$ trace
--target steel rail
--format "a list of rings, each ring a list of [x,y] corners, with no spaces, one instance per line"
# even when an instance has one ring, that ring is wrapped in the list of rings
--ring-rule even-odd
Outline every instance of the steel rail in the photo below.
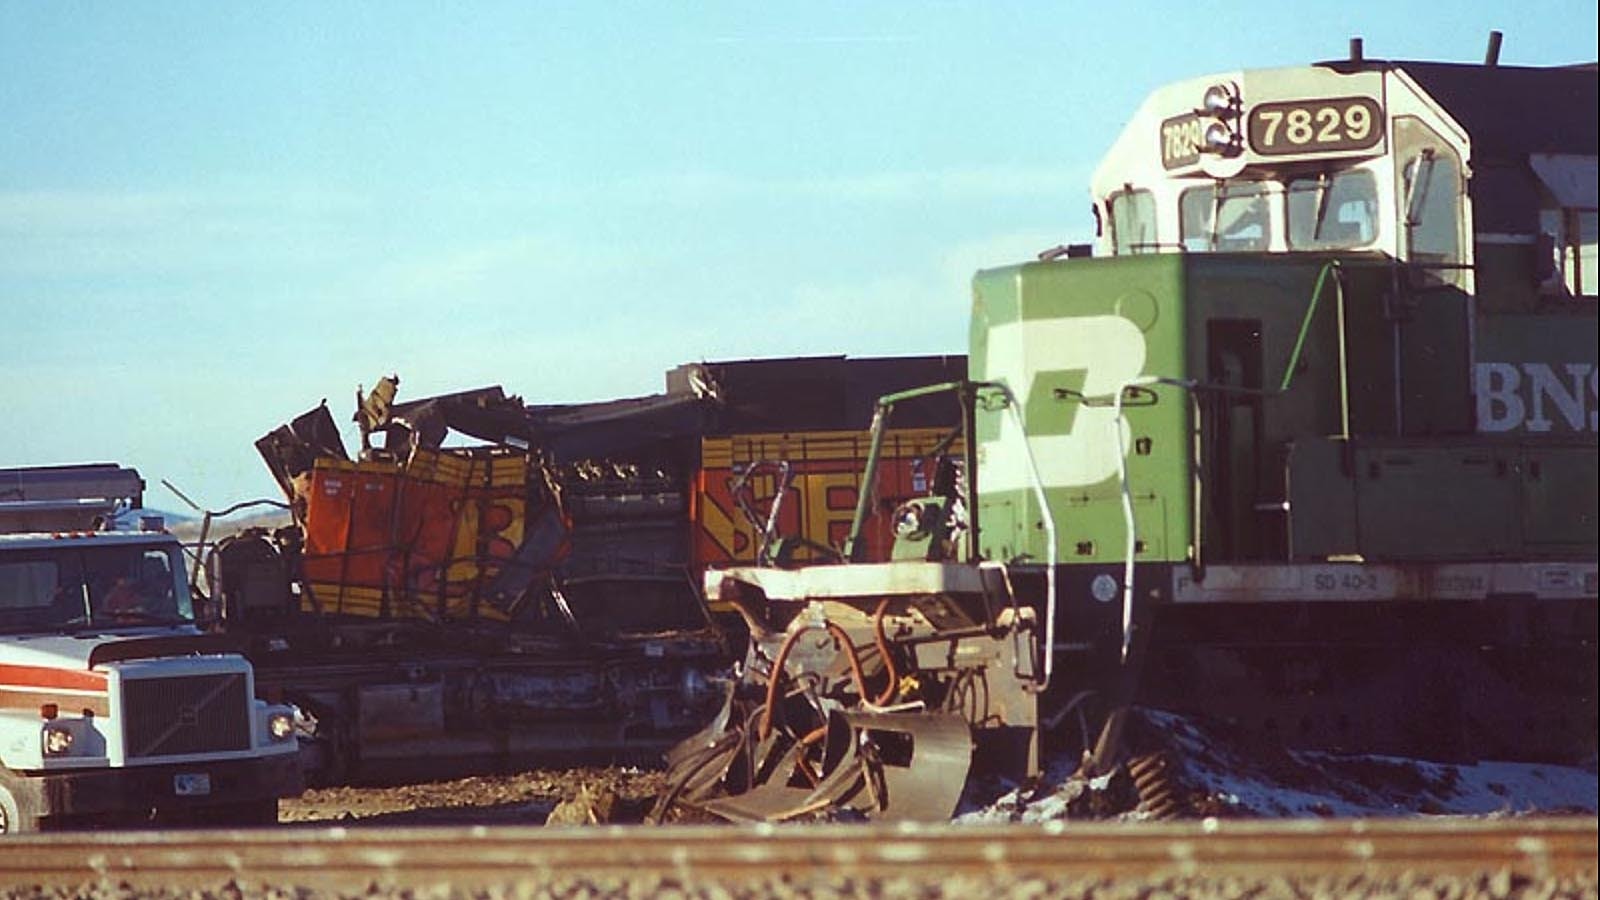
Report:
[[[1095,878],[1396,876],[1405,873],[1460,875],[1506,871],[1530,878],[1595,877],[1600,819],[1594,818],[1474,820],[1218,821],[1167,823],[958,826],[806,825],[772,826],[424,827],[286,827],[230,831],[107,832],[11,836],[0,841],[0,885],[72,886],[99,883],[154,887],[200,887],[229,881],[341,891],[379,885],[464,889],[582,877],[624,879],[667,877],[699,882],[739,883],[771,878],[906,877],[933,880],[958,875]]]

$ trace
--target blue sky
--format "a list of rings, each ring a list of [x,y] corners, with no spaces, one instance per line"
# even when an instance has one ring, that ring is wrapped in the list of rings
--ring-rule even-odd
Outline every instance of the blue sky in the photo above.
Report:
[[[1480,61],[1490,29],[1505,31],[1505,64],[1568,64],[1597,58],[1594,2],[1231,4],[806,3],[802,4],[85,3],[0,1],[0,444],[0,466],[113,460],[141,468],[154,506],[180,506],[156,484],[166,477],[210,507],[275,493],[251,442],[326,396],[342,420],[358,385],[398,371],[403,398],[498,383],[534,402],[596,399],[660,391],[663,371],[683,361],[786,355],[964,353],[969,273],[1091,235],[1087,176],[1143,96],[1165,82],[1233,68],[1296,64],[1344,55],[1349,36],[1364,36],[1367,56]]]

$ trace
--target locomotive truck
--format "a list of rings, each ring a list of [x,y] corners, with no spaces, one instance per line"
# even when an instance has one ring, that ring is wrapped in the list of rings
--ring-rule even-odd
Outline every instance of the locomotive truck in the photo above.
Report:
[[[226,642],[202,634],[194,625],[182,546],[150,518],[134,531],[106,530],[117,514],[138,511],[144,484],[134,469],[103,465],[0,470],[0,834],[95,822],[128,825],[150,822],[251,826],[276,822],[278,798],[299,795],[301,783],[293,708],[257,700],[252,666]]]
[[[864,495],[839,564],[723,568],[706,574],[706,592],[740,609],[752,634],[742,674],[712,726],[671,751],[671,785],[657,815],[688,810],[734,820],[781,820],[837,811],[883,818],[948,818],[972,764],[1035,773],[1044,737],[1083,750],[1086,775],[1110,772],[1132,705],[1205,716],[1274,745],[1456,759],[1593,760],[1596,747],[1597,469],[1597,66],[1535,68],[1499,65],[1497,34],[1483,65],[1367,60],[1357,40],[1348,59],[1307,66],[1222,73],[1157,89],[1136,112],[1092,178],[1098,241],[974,276],[968,377],[882,399],[875,434],[906,399],[948,394],[966,440],[937,461],[933,492],[891,513],[898,540],[890,557],[872,554],[859,538],[877,507]]]

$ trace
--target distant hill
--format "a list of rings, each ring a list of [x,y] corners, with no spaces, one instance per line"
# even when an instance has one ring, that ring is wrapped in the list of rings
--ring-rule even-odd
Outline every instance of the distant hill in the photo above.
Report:
[[[262,527],[270,529],[289,525],[294,522],[289,511],[269,507],[220,519],[213,520],[207,539],[212,542],[252,527]],[[191,542],[198,540],[203,522],[202,518],[190,516],[175,522],[168,520],[167,529],[181,540]]]
[[[154,508],[144,507],[135,509],[125,510],[116,515],[112,521],[112,531],[138,531],[144,519],[153,517],[160,518],[169,531],[187,522],[194,522],[198,526],[199,516]]]

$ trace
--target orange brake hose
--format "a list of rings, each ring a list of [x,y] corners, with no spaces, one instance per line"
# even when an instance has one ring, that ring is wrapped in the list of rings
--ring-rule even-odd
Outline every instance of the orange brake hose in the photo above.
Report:
[[[779,682],[782,676],[788,655],[801,634],[817,626],[807,625],[787,635],[774,660],[769,676],[761,725],[758,734],[761,739],[768,737],[772,731],[773,712],[776,706]],[[847,651],[853,678],[860,696],[865,699],[867,695],[864,676],[857,650],[846,631],[834,622],[825,622],[824,626],[828,632],[836,637]]]
[[[800,628],[788,634],[783,641],[770,669],[762,718],[758,732],[758,738],[765,740],[771,733],[773,711],[776,705],[779,681],[783,676],[787,658],[795,642],[809,628]]]
[[[878,706],[884,706],[898,690],[898,676],[889,649],[884,624],[884,618],[889,606],[889,598],[884,598],[880,603],[874,615],[874,632],[876,645],[888,678],[884,689],[872,702]]]
[[[845,630],[834,622],[825,622],[826,627],[841,643],[847,651],[853,677],[857,688],[858,694],[864,701],[867,697],[867,692],[864,675],[858,651]]]

